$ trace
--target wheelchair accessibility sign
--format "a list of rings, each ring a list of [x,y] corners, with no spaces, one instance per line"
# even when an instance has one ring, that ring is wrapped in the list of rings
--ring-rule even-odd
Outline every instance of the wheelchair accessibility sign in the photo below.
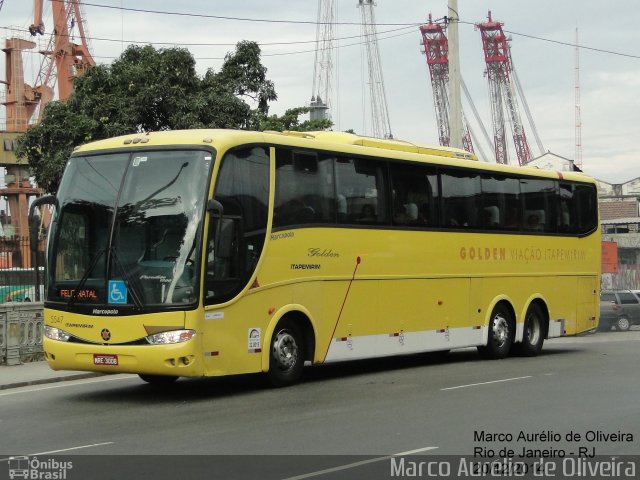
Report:
[[[110,280],[108,284],[108,304],[127,304],[127,286],[123,280]]]

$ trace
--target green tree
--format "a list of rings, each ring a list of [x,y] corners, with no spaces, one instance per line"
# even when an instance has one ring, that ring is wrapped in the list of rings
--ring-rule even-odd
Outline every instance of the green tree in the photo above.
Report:
[[[309,131],[326,130],[332,127],[333,123],[329,119],[319,120],[306,120],[300,123],[299,116],[309,112],[309,107],[298,107],[286,110],[282,116],[272,115],[263,118],[260,124],[260,130],[267,130],[282,131],[286,130],[301,131]]]
[[[66,103],[53,102],[46,106],[42,121],[20,137],[16,156],[27,159],[38,184],[48,192],[56,192],[65,162],[75,146],[91,141],[129,133],[186,128],[222,128],[259,129],[262,121],[268,116],[269,102],[277,99],[274,85],[266,76],[267,69],[260,62],[260,47],[254,42],[243,41],[237,44],[234,52],[227,54],[219,73],[209,69],[202,78],[196,73],[194,57],[185,49],[171,48],[157,50],[151,46],[129,46],[113,64],[93,67],[84,75],[76,80],[73,93]]]

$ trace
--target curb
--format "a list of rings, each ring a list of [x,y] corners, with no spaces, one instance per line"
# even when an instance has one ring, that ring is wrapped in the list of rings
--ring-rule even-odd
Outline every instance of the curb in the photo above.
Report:
[[[0,391],[8,389],[52,383],[55,383],[65,381],[78,380],[97,377],[102,376],[106,374],[95,372],[90,372],[86,373],[83,373],[54,377],[10,383],[0,385]]]

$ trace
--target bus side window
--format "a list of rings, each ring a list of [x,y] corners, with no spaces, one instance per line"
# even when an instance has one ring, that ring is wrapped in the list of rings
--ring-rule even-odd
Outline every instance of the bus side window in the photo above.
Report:
[[[557,219],[558,231],[562,233],[577,233],[575,218],[577,215],[577,207],[572,186],[571,184],[564,183],[560,183],[559,196],[559,201],[557,215]]]
[[[336,190],[336,203],[338,211],[337,219],[339,223],[350,224],[379,224],[388,222],[388,217],[386,198],[386,162],[366,159],[340,157],[335,160]],[[363,209],[368,216],[366,221],[363,215]],[[373,215],[368,209],[373,208]]]
[[[499,229],[510,230],[515,230],[519,228],[520,220],[520,194],[519,181],[513,178],[509,178],[503,175],[493,173],[491,174],[483,174],[481,179],[483,210],[482,227],[491,230]]]
[[[219,211],[211,210],[206,242],[207,248],[205,260],[207,264],[205,280],[205,304],[224,302],[232,298],[241,291],[253,274],[264,245],[268,216],[269,170],[269,157],[264,147],[242,147],[227,153],[222,160],[215,188],[215,198],[223,207],[222,219]]]
[[[401,163],[390,163],[392,201],[394,214],[392,222],[396,225],[421,226],[436,226],[438,219],[437,205],[438,191],[437,175],[434,168],[421,165],[412,165]]]
[[[333,178],[333,158],[313,152],[299,151],[283,148],[276,148],[276,181],[274,219],[273,223],[274,227],[280,227],[320,223],[334,223],[336,218],[336,204],[334,195]]]
[[[520,185],[523,198],[524,209],[523,230],[528,231],[554,233],[556,230],[556,211],[557,183],[550,179],[528,179],[520,179]]]
[[[451,170],[442,172],[441,176],[444,225],[456,228],[476,228],[481,226],[479,211],[480,206],[481,194],[480,176],[476,173],[471,171]]]
[[[574,184],[576,202],[575,202],[578,208],[577,223],[578,221],[577,233],[585,234],[597,228],[598,209],[597,192],[593,185],[583,184]]]

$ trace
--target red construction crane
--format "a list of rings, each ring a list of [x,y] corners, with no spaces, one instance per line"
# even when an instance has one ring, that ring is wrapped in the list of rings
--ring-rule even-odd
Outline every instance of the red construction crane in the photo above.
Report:
[[[39,109],[41,114],[47,102],[53,100],[54,94],[53,87],[57,80],[58,96],[61,101],[66,101],[72,93],[74,80],[91,66],[95,65],[87,45],[82,17],[78,0],[51,0],[54,23],[48,49],[42,52],[44,57],[33,88],[25,82],[22,55],[22,51],[33,49],[36,44],[27,40],[16,38],[5,39],[5,54],[6,78],[4,82],[6,86],[5,98],[3,103],[6,107],[7,132],[20,133],[26,131],[28,125],[38,120],[41,115],[36,116],[35,112]],[[7,199],[12,224],[16,237],[28,236],[28,211],[29,197],[43,193],[30,184],[28,168],[23,164],[3,164],[7,172],[5,179],[8,187],[0,189],[0,195]],[[42,18],[44,0],[34,0],[34,20],[29,29],[32,36],[44,34],[45,28]],[[27,246],[21,253],[21,266],[30,267],[30,256]],[[77,45],[71,41],[71,30],[77,26],[81,44]]]
[[[53,26],[53,33],[50,39],[48,48],[43,52],[44,56],[36,83],[36,88],[41,86],[51,88],[57,82],[58,98],[63,102],[67,100],[73,91],[73,84],[76,78],[86,72],[88,68],[95,65],[87,44],[83,19],[78,0],[56,0],[51,2],[52,6]],[[34,0],[34,22],[29,28],[31,35],[44,35],[45,27],[42,19],[43,5],[44,0]],[[76,26],[81,43],[77,44],[71,41],[71,30]],[[40,112],[46,103],[52,99],[43,97],[40,106]]]
[[[448,94],[449,67],[448,56],[448,40],[441,25],[433,23],[430,13],[428,23],[419,27],[422,36],[423,52],[426,56],[427,65],[429,69],[434,99],[434,103],[440,144],[444,146],[450,146],[450,130],[448,110],[449,99]],[[470,132],[466,121],[463,121],[463,136],[462,141],[464,150],[474,153]]]
[[[531,154],[520,115],[516,95],[516,87],[512,78],[513,64],[508,41],[502,29],[502,23],[493,21],[489,10],[488,15],[488,21],[476,25],[481,34],[486,65],[486,73],[489,85],[490,101],[491,103],[495,153],[497,163],[505,164],[509,163],[506,139],[504,111],[505,107],[510,119],[515,150],[519,165],[524,165],[531,160]]]
[[[5,41],[6,66],[6,78],[7,92],[5,104],[7,108],[7,127],[10,131],[19,132],[25,131],[28,125],[39,119],[31,119],[35,111],[39,109],[41,113],[47,103],[53,99],[54,95],[53,87],[57,80],[58,99],[65,102],[73,92],[73,81],[95,63],[90,53],[86,40],[83,21],[78,0],[55,0],[51,2],[54,23],[48,48],[41,52],[44,56],[33,88],[25,83],[21,53],[35,47],[35,43],[22,39],[11,38]],[[32,36],[44,35],[45,27],[42,18],[44,0],[34,0],[34,20],[29,29]],[[81,45],[72,43],[70,30],[77,26]]]

